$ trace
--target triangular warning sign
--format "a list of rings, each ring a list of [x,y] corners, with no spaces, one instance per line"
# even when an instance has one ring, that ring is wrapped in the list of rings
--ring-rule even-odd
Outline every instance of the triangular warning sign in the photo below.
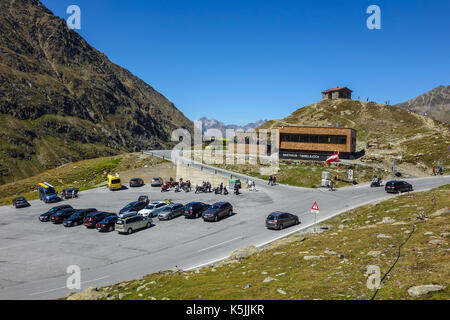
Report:
[[[311,210],[317,210],[318,212],[319,208],[317,204],[317,202],[314,202],[313,206],[312,206]]]

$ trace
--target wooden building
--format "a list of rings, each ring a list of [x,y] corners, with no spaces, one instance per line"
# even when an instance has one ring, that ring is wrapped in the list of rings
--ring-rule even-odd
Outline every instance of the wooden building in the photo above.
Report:
[[[357,130],[350,128],[316,127],[286,126],[282,126],[278,128],[279,132],[278,143],[280,159],[289,159],[314,160],[323,161],[334,152],[338,151],[342,159],[352,159],[356,151],[356,144]]]
[[[332,88],[322,92],[322,99],[351,99],[352,92],[353,91],[346,87],[339,87],[335,88]]]

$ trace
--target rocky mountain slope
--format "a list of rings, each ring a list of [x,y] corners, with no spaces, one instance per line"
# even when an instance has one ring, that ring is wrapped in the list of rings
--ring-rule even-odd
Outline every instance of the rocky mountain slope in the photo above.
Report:
[[[170,135],[173,130],[182,127],[191,129],[192,124],[173,104],[150,86],[123,68],[113,63],[102,53],[91,46],[77,33],[68,28],[65,21],[55,16],[39,0],[1,0],[0,6],[0,183],[17,180],[70,161],[114,154],[123,151],[134,151],[146,148],[167,147],[170,143]]]
[[[284,119],[269,121],[259,128],[272,128],[283,125],[322,126],[327,127],[327,125],[353,128],[357,130],[357,152],[365,148],[366,154],[356,162],[363,163],[390,169],[394,160],[396,160],[397,168],[401,171],[415,175],[426,175],[430,174],[432,166],[436,166],[439,160],[444,169],[450,169],[450,125],[394,106],[382,105],[371,102],[364,102],[352,100],[336,99],[338,100],[324,100],[308,106],[300,108]]]
[[[223,135],[223,137],[225,137],[226,131],[227,129],[238,130],[242,130],[247,131],[251,129],[255,129],[260,126],[264,124],[267,120],[261,120],[243,125],[237,125],[233,124],[227,125],[215,119],[204,117],[203,117],[198,120],[202,122],[202,128],[203,132],[207,131],[209,129],[217,129],[221,131]]]
[[[395,106],[424,115],[425,114],[434,118],[435,119],[445,122],[450,123],[450,86],[440,86],[426,93],[408,101],[403,103],[398,104]]]

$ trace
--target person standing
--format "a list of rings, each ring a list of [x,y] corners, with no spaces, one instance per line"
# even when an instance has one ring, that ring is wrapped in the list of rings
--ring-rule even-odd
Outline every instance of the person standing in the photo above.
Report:
[[[330,182],[330,186],[329,184],[330,188],[330,191],[333,191],[333,187],[334,183],[332,179]]]
[[[435,166],[433,166],[432,171],[433,176],[437,175],[436,174],[436,171]]]
[[[273,185],[273,179],[271,175],[269,178],[269,183],[267,184],[272,185]]]
[[[273,178],[273,185],[276,185],[276,181],[277,179],[275,175]]]

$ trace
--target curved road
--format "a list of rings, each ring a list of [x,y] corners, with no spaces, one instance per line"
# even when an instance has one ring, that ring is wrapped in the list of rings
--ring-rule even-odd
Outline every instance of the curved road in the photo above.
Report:
[[[383,188],[371,189],[368,185],[344,188],[332,192],[325,190],[316,190],[279,185],[271,187],[257,180],[257,192],[244,191],[240,196],[185,193],[161,193],[159,188],[152,188],[148,185],[141,188],[112,192],[102,188],[81,192],[79,199],[65,201],[75,208],[95,207],[100,210],[115,212],[142,194],[150,195],[151,201],[169,199],[175,202],[185,203],[196,200],[211,203],[222,200],[231,202],[234,208],[234,215],[215,223],[206,223],[200,219],[192,220],[179,217],[170,221],[161,222],[156,219],[152,228],[129,235],[120,235],[116,233],[100,233],[95,230],[89,230],[82,226],[71,228],[39,222],[38,216],[53,206],[37,201],[31,201],[32,207],[17,210],[10,206],[0,207],[0,299],[51,299],[65,296],[70,291],[66,287],[67,274],[66,270],[69,265],[78,265],[82,271],[81,277],[82,287],[111,285],[122,281],[136,279],[149,273],[170,269],[176,266],[183,269],[190,269],[223,259],[236,249],[251,245],[260,246],[312,225],[315,217],[309,211],[315,200],[320,207],[319,222],[361,205],[393,197],[385,193]],[[301,225],[280,231],[267,230],[264,225],[266,214],[276,210],[285,210],[300,216]],[[422,191],[450,183],[450,176],[410,179],[416,191]],[[167,156],[167,151],[160,154]]]

